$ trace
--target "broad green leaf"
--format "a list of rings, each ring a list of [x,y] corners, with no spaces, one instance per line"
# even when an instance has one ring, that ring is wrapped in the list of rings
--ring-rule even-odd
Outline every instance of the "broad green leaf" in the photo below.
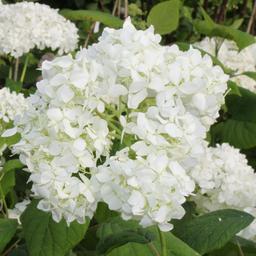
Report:
[[[110,256],[132,256],[130,255],[137,256],[152,256],[161,255],[161,247],[160,238],[158,232],[156,228],[151,228],[150,230],[154,229],[154,233],[157,237],[158,238],[154,241],[145,245],[141,244],[131,243],[129,243],[113,250],[112,252],[106,255]],[[167,252],[168,256],[200,256],[200,254],[198,253],[178,238],[173,235],[172,233],[168,232],[164,232],[163,234],[164,238],[166,241],[167,248]]]
[[[206,35],[211,37],[216,36],[222,37],[228,39],[235,41],[237,45],[240,50],[256,42],[254,37],[251,35],[245,32],[235,29],[235,28],[222,25],[214,23],[202,8],[201,11],[204,17],[204,20],[196,20],[194,21],[194,25],[196,29],[198,32]]]
[[[245,75],[255,80],[256,80],[256,72],[248,71],[246,72],[244,72],[240,75]]]
[[[210,26],[210,27],[215,25],[215,23],[207,13],[201,6],[200,9],[200,10],[202,14],[204,19],[208,26]]]
[[[4,145],[10,146],[19,142],[21,137],[22,136],[18,133],[14,134],[13,136],[9,137],[1,137],[0,135],[0,148]]]
[[[50,213],[48,213],[41,211],[36,208],[37,204],[37,201],[33,201],[26,209],[21,217],[21,221],[25,238],[28,251],[31,256],[63,256],[71,249],[82,240],[85,234],[89,224],[89,220],[84,224],[79,224],[76,222],[72,222],[68,228],[67,223],[63,220],[59,223],[54,222]]]
[[[252,148],[256,146],[256,118],[255,114],[256,108],[256,94],[246,89],[242,88],[238,86],[233,82],[229,81],[229,86],[233,90],[226,97],[226,107],[227,111],[226,115],[228,119],[216,124],[211,127],[211,131],[212,143],[214,144],[216,143],[227,142],[236,147],[243,149],[248,149]]]
[[[250,122],[255,122],[256,124],[256,114],[255,116],[256,110],[256,94],[246,89],[239,87],[238,87],[240,95],[231,94],[227,95],[225,101],[228,113],[231,117],[231,118],[236,120]]]
[[[97,209],[95,213],[94,217],[98,223],[102,223],[107,221],[108,220],[113,217],[115,217],[119,215],[117,212],[109,210],[108,206],[106,206],[108,205],[102,202],[101,202],[99,203],[98,204]]]
[[[108,236],[113,234],[114,233],[123,231],[128,230],[134,230],[140,227],[137,222],[133,220],[125,221],[120,218],[122,217],[114,217],[105,222],[101,224],[100,224],[99,228],[97,231],[97,235],[99,239],[103,239]]]
[[[150,256],[161,255],[161,249],[160,236],[158,228],[154,227],[149,228],[145,229],[146,234],[151,235],[151,241],[153,237],[155,238],[153,241],[146,244],[140,244],[132,242],[127,243],[119,247],[114,249],[106,255],[111,256],[132,256]],[[112,219],[105,223],[101,224],[99,229],[97,233],[99,238],[103,239],[122,232],[141,229],[137,222],[133,221],[124,221],[119,217],[117,217]],[[169,232],[164,232],[166,233],[162,233],[166,242],[167,248],[168,256],[199,256],[199,254],[178,238]]]
[[[5,247],[15,234],[18,224],[16,220],[6,219],[4,219],[0,218],[0,254],[4,249]]]
[[[97,250],[100,254],[104,254],[111,251],[115,248],[119,247],[130,242],[138,243],[141,244],[145,244],[150,243],[153,239],[154,241],[154,235],[150,232],[141,228],[137,228],[139,229],[131,230],[126,230],[118,232],[116,232],[106,237],[103,238],[105,239],[100,240],[97,246]]]
[[[228,86],[229,90],[228,95],[234,94],[240,96],[242,96],[239,88],[236,83],[230,80],[228,82]]]
[[[222,248],[218,250],[216,250],[210,253],[209,256],[255,256],[256,254],[256,244],[252,241],[241,238],[237,236],[236,236],[227,244]],[[242,251],[242,255],[241,253]]]
[[[209,213],[195,218],[189,221],[180,224],[175,230],[175,234],[185,242],[197,251],[202,254],[218,249],[222,247],[229,241],[241,230],[248,226],[254,219],[250,214],[236,210],[226,209]]]
[[[214,145],[216,143],[221,143],[226,142],[234,146],[235,147],[242,149],[248,149],[256,146],[256,123],[231,119],[219,123],[212,126],[211,129],[211,134]]]
[[[0,183],[0,199],[5,197],[10,190],[15,186],[15,171],[13,170],[11,171],[10,171],[4,174],[5,175],[1,178]]]
[[[235,29],[239,29],[241,26],[244,20],[245,19],[241,18],[239,19],[235,19],[234,22],[229,26]]]
[[[153,25],[155,29],[155,32],[162,35],[170,33],[177,29],[179,22],[179,15],[180,1],[178,0],[168,0],[170,1],[165,1],[160,3],[156,5],[151,9],[147,18],[147,24],[149,25]]]
[[[2,172],[6,173],[14,170],[21,169],[25,166],[20,162],[21,161],[17,159],[13,159],[8,161],[4,164],[2,171]]]
[[[232,239],[231,243],[237,246],[238,243],[242,249],[243,247],[243,251],[246,253],[254,253],[256,256],[256,244],[255,242],[251,240],[247,240],[241,237],[237,236]]]
[[[245,32],[229,27],[227,27],[223,25],[218,25],[217,27],[213,29],[212,34],[212,36],[218,36],[235,41],[239,49],[241,50],[256,42],[255,38],[251,35]]]
[[[99,11],[89,10],[76,10],[64,9],[60,11],[60,14],[67,18],[71,20],[78,21],[86,20],[93,21],[98,21],[109,27],[118,28],[122,27],[123,23],[124,22],[120,19],[108,13],[103,12]]]

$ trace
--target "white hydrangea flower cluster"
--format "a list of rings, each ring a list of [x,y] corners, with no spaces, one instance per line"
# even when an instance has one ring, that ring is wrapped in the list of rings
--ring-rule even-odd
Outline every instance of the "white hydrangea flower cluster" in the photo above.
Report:
[[[224,75],[222,69],[218,66],[213,66],[210,56],[201,56],[200,52],[192,48],[186,52],[180,51],[176,45],[164,47],[159,44],[160,40],[160,36],[153,33],[153,26],[145,31],[137,31],[131,23],[126,22],[122,30],[105,29],[98,43],[89,48],[88,55],[109,68],[107,75],[110,81],[115,78],[117,84],[115,87],[107,85],[101,86],[107,90],[101,90],[101,94],[106,102],[117,103],[118,95],[127,96],[127,106],[132,109],[136,109],[142,101],[148,98],[156,97],[160,93],[159,100],[162,108],[168,108],[167,104],[174,105],[173,101],[181,101],[187,112],[200,117],[207,129],[217,119],[219,109],[224,100],[223,94],[227,88],[226,83],[229,77]],[[113,69],[115,77],[113,79]],[[173,100],[169,101],[171,97]]]
[[[0,135],[4,136],[6,125],[8,123],[14,121],[15,118],[21,116],[28,108],[28,104],[27,106],[26,100],[22,94],[14,92],[11,92],[9,88],[3,87],[5,88],[0,89]],[[11,135],[13,134],[8,134]]]
[[[256,175],[252,167],[248,165],[245,155],[241,154],[238,149],[236,149],[228,144],[224,143],[225,144],[219,145],[215,148],[207,148],[206,146],[205,152],[198,165],[192,166],[190,174],[191,176],[197,184],[196,195],[191,197],[196,203],[200,212],[209,212],[221,209],[232,208],[248,212],[256,216],[256,193],[255,189],[256,179]],[[240,233],[243,237],[251,239],[256,238],[256,220],[252,224]]]
[[[5,87],[1,89],[0,90],[0,119],[7,123],[14,120],[16,116],[20,116],[26,111],[28,107],[26,101],[26,100],[22,94],[14,92],[11,92],[9,88]]]
[[[228,76],[217,66],[213,66],[211,59],[208,55],[202,57],[199,51],[192,48],[186,52],[180,51],[177,46],[160,46],[160,35],[155,35],[152,27],[144,31],[137,31],[128,18],[121,29],[117,30],[106,28],[97,43],[79,52],[75,58],[68,56],[57,58],[51,62],[47,61],[42,64],[43,80],[37,84],[37,93],[29,99],[30,109],[22,118],[15,121],[22,138],[20,142],[14,146],[13,152],[20,154],[21,161],[28,166],[28,171],[32,173],[30,179],[33,183],[32,191],[36,197],[42,198],[39,204],[39,209],[53,212],[53,218],[58,222],[63,216],[68,223],[75,219],[82,223],[85,216],[92,217],[98,201],[105,201],[110,208],[120,212],[124,219],[135,218],[145,227],[156,223],[164,231],[170,230],[172,226],[168,222],[173,218],[180,218],[185,214],[182,205],[194,189],[194,183],[184,167],[192,165],[195,158],[203,152],[206,132],[218,115],[218,111],[224,99],[223,95],[227,87]],[[113,153],[112,141],[122,143],[123,150]],[[131,142],[126,144],[127,138]]]
[[[224,143],[225,144],[219,145],[215,148],[206,148],[205,156],[201,160],[200,164],[192,168],[191,175],[200,188],[195,199],[200,204],[200,208],[204,209],[207,211],[212,211],[223,208],[234,208],[243,209],[251,205],[252,206],[256,205],[256,192],[254,188],[256,183],[256,176],[252,167],[249,166],[247,160],[244,155],[239,152],[239,149],[236,149],[228,144]]]
[[[186,201],[186,196],[190,195],[194,188],[194,183],[177,161],[170,160],[164,151],[148,154],[145,158],[138,156],[134,159],[129,158],[129,149],[125,148],[112,157],[103,165],[98,167],[96,174],[93,177],[93,184],[99,187],[102,200],[107,203],[110,209],[121,212],[122,218],[126,220],[133,218],[139,219],[142,226],[146,227],[157,223],[159,227],[162,231],[167,231],[171,229],[173,225],[167,222],[174,218],[179,219],[186,213],[181,204]]]
[[[104,110],[97,106],[97,101],[90,97],[90,87],[97,83],[97,70],[101,70],[92,62],[88,62],[84,59],[74,59],[70,56],[65,56],[56,59],[51,62],[45,61],[42,66],[43,74],[43,79],[37,84],[38,92],[29,98],[29,111],[20,119],[15,122],[18,126],[18,130],[22,136],[21,141],[14,146],[13,153],[20,153],[20,158],[22,162],[28,166],[28,170],[32,173],[30,179],[33,183],[32,190],[36,197],[44,198],[39,203],[38,207],[43,210],[52,212],[54,220],[60,221],[63,216],[69,223],[76,219],[83,224],[86,215],[91,218],[96,207],[96,199],[94,195],[94,189],[86,175],[87,173],[87,168],[95,167],[96,163],[100,156],[107,156],[111,144],[107,122],[99,116],[96,109]]]
[[[50,48],[54,50],[58,49],[58,53],[61,54],[69,52],[73,50],[77,47],[78,37],[78,31],[75,25],[58,14],[58,10],[52,9],[49,6],[42,4],[30,2],[20,2],[20,3],[0,5],[0,54],[9,54],[14,57],[17,58],[28,52],[36,47],[39,49]]]
[[[248,71],[256,72],[256,44],[253,44],[245,48],[240,51],[239,50],[235,42],[229,40],[218,38],[213,38],[205,37],[202,41],[195,44],[195,46],[205,51],[218,58],[226,67],[231,69],[235,71],[235,75],[231,80],[235,82],[242,87],[252,91],[252,92],[256,92],[256,84],[255,80],[245,75],[239,75]]]

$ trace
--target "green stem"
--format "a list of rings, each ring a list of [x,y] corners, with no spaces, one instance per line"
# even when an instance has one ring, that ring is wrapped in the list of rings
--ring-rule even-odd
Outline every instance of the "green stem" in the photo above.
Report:
[[[106,115],[105,117],[102,113],[98,112],[97,114],[103,119],[107,121],[108,122],[108,126],[112,128],[112,129],[118,133],[116,135],[120,136],[121,139],[122,130],[115,125],[114,122],[116,122],[114,119],[110,118]]]
[[[10,63],[9,69],[8,78],[11,79],[12,79],[12,65]]]
[[[27,54],[26,57],[22,72],[20,80],[21,83],[25,82],[24,81],[27,69],[29,58],[29,54]]]
[[[13,73],[13,66],[12,68],[13,62],[13,58],[11,56],[7,56],[8,63],[9,65],[9,69],[8,78],[11,79],[12,79]]]
[[[240,245],[239,241],[237,239],[236,243],[237,241],[237,244],[240,256],[244,256],[244,254]]]
[[[0,196],[2,197],[3,207],[4,208],[6,217],[8,218],[8,209],[7,204],[5,200],[3,191],[1,185],[0,186]]]
[[[152,242],[151,242],[147,244],[149,245],[148,246],[149,248],[155,256],[161,256],[156,248]]]
[[[15,62],[14,77],[14,81],[17,81],[19,66],[19,58],[17,58]]]
[[[166,239],[163,232],[161,232],[161,231],[158,227],[159,237],[160,235],[161,250],[161,256],[165,256],[169,255],[167,253],[167,248]]]

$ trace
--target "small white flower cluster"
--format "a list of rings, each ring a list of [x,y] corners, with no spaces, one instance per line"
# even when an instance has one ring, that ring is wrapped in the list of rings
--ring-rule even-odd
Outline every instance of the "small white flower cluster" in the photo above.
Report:
[[[230,208],[236,209],[248,212],[256,216],[256,190],[255,191],[256,177],[253,168],[249,166],[245,155],[241,154],[238,149],[236,149],[228,144],[224,143],[225,144],[219,145],[215,148],[205,148],[205,153],[196,166],[192,167],[190,173],[191,176],[197,184],[196,195],[191,197],[193,201],[195,201],[200,212],[209,212],[221,209]],[[256,220],[239,234],[242,236],[251,239],[256,238]]]
[[[3,87],[5,88],[0,89],[0,136],[5,136],[5,135],[9,136],[14,134],[16,133],[16,129],[7,131],[5,129],[7,128],[6,125],[11,122],[13,122],[15,118],[20,117],[27,109],[28,108],[26,100],[22,94],[10,91],[9,88]]]
[[[111,144],[107,122],[101,118],[97,110],[97,101],[90,97],[90,86],[93,86],[98,77],[93,75],[96,69],[93,64],[88,62],[84,59],[74,59],[70,56],[66,56],[54,59],[52,62],[45,61],[42,66],[43,74],[43,80],[37,84],[38,92],[29,98],[29,111],[20,119],[14,123],[19,124],[18,130],[21,134],[22,138],[20,142],[14,146],[13,153],[20,153],[20,158],[22,162],[28,166],[28,170],[32,173],[30,179],[33,183],[32,190],[36,197],[44,198],[39,203],[38,207],[43,210],[52,212],[54,220],[60,221],[63,216],[69,223],[76,219],[82,224],[86,216],[92,217],[96,207],[96,199],[94,195],[94,189],[86,175],[87,173],[87,168],[95,167],[99,157],[108,155],[109,149]]]
[[[243,209],[247,207],[256,205],[256,192],[254,188],[256,183],[256,176],[252,167],[248,166],[247,160],[244,155],[239,152],[239,150],[234,148],[228,144],[224,143],[225,144],[219,145],[215,148],[206,148],[206,151],[200,163],[192,168],[191,175],[198,185],[199,189],[195,198],[201,208],[207,211],[212,211],[223,208],[232,208]]]
[[[99,187],[102,200],[107,203],[110,209],[121,212],[123,219],[127,219],[136,218],[140,220],[140,224],[145,227],[157,223],[162,231],[167,231],[171,229],[173,225],[167,222],[173,218],[180,219],[185,213],[182,205],[186,200],[186,196],[190,195],[194,188],[194,183],[189,177],[179,163],[168,158],[165,151],[161,151],[148,154],[145,158],[138,156],[134,159],[129,158],[129,149],[125,148],[112,157],[103,165],[98,167],[97,173],[93,176],[93,184]]]
[[[28,52],[36,47],[39,49],[50,48],[54,50],[58,49],[58,53],[61,54],[69,52],[73,50],[77,47],[78,38],[77,29],[74,24],[67,20],[65,18],[58,14],[58,10],[52,9],[48,6],[43,4],[28,2],[20,2],[20,3],[0,5],[0,54],[9,54],[14,57],[17,58]]]
[[[205,37],[201,42],[195,43],[195,46],[205,51],[218,58],[226,67],[231,69],[235,71],[235,76],[230,79],[235,82],[240,86],[252,91],[252,92],[256,92],[256,84],[255,80],[245,75],[240,75],[244,72],[251,71],[256,73],[256,44],[253,44],[245,48],[240,51],[239,50],[235,42],[229,40],[218,38],[211,38]]]
[[[182,205],[186,199],[194,190],[195,185],[186,168],[194,164],[195,159],[203,153],[205,133],[218,116],[218,111],[224,99],[228,78],[219,66],[213,66],[210,56],[201,56],[199,51],[192,48],[186,52],[180,51],[177,46],[160,46],[160,35],[155,35],[152,27],[144,31],[137,31],[128,18],[121,29],[117,30],[106,28],[97,43],[79,52],[75,58],[68,56],[57,58],[51,62],[47,61],[42,64],[43,80],[37,84],[37,93],[29,98],[29,111],[21,118],[15,121],[22,138],[20,142],[14,146],[13,152],[20,154],[21,161],[27,165],[33,185],[32,190],[35,196],[42,199],[39,204],[39,208],[45,211],[51,211],[56,222],[64,217],[68,223],[75,219],[82,223],[85,216],[92,217],[98,201],[107,202],[109,208],[120,212],[124,219],[136,218],[144,227],[158,223],[161,230],[167,231],[173,227],[168,222],[174,218],[183,218],[184,212]],[[116,139],[123,149],[115,153]]]

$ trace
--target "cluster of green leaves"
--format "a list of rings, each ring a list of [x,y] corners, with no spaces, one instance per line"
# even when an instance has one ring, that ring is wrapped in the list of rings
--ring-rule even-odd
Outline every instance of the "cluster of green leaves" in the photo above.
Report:
[[[104,204],[100,204],[97,213],[91,223],[87,220],[85,224],[79,224],[74,222],[69,226],[63,221],[57,223],[53,221],[50,214],[41,211],[36,208],[37,204],[35,199],[27,208],[20,219],[22,230],[19,230],[19,226],[17,220],[4,219],[0,219],[0,252],[15,239],[14,248],[8,255],[58,256],[59,255],[89,255],[128,256],[132,255],[145,256],[169,255],[170,256],[199,256],[209,252],[212,256],[216,255],[216,250],[222,248],[226,244],[236,246],[245,244],[245,247],[250,249],[256,245],[245,241],[234,235],[253,221],[253,217],[246,213],[234,210],[221,210],[197,217],[190,216],[190,218],[184,221],[178,221],[173,232],[160,232],[157,227],[151,227],[143,230],[136,221],[124,221],[118,216],[109,211]],[[24,246],[17,246],[20,242]],[[69,253],[73,248],[73,254]]]
[[[174,228],[172,232],[163,233],[156,227],[144,229],[140,227],[136,221],[123,221],[118,214],[109,210],[105,204],[99,204],[97,211],[93,219],[83,224],[73,223],[69,226],[63,221],[55,224],[50,215],[35,208],[38,202],[34,200],[27,208],[20,218],[20,222],[8,218],[6,208],[11,208],[22,198],[30,193],[30,185],[28,181],[28,174],[22,170],[23,166],[7,149],[4,154],[6,161],[0,173],[0,254],[4,256],[23,256],[27,255],[36,256],[63,256],[67,255],[88,256],[106,255],[111,256],[198,256],[202,255],[215,256],[251,256],[256,255],[256,244],[236,236],[238,232],[247,226],[253,221],[253,217],[246,213],[230,209],[222,210],[199,216],[193,211],[193,205],[186,207],[187,213],[183,219],[173,222]],[[154,25],[156,32],[163,36],[162,44],[178,42],[181,49],[187,49],[190,43],[200,39],[204,36],[217,36],[234,40],[241,49],[255,42],[254,37],[245,32],[252,8],[252,1],[233,0],[228,2],[225,8],[225,19],[221,19],[219,14],[223,5],[218,1],[195,1],[170,0],[166,1],[131,1],[129,8],[131,17],[135,25],[142,29]],[[209,135],[211,144],[227,142],[243,150],[252,165],[256,167],[256,116],[256,94],[240,87],[230,80],[228,93],[218,121],[211,129]],[[80,30],[81,44],[90,35],[90,43],[97,39],[104,26],[119,28],[123,23],[123,13],[118,17],[111,15],[115,1],[109,0],[56,0],[45,0],[39,2],[48,4],[55,8],[59,8],[62,15],[76,23]],[[13,68],[13,60],[7,57],[0,58],[0,80],[12,90],[28,95],[35,90],[35,82],[40,73],[37,69],[41,58],[48,51],[40,52],[36,50],[29,55],[27,74],[22,82],[13,80],[9,75]],[[19,134],[10,138],[0,138],[0,149],[4,144],[10,146],[19,140]],[[90,33],[91,25],[97,21],[102,24],[100,32],[92,35]],[[234,72],[226,67],[215,57],[211,56],[215,64],[221,66],[226,73],[232,76]],[[244,74],[256,80],[256,72],[245,72]],[[25,56],[20,59],[21,65],[25,66],[26,60]],[[18,69],[18,76],[22,76],[22,71]],[[16,2],[7,0],[3,2]],[[243,12],[243,16],[238,16]]]

